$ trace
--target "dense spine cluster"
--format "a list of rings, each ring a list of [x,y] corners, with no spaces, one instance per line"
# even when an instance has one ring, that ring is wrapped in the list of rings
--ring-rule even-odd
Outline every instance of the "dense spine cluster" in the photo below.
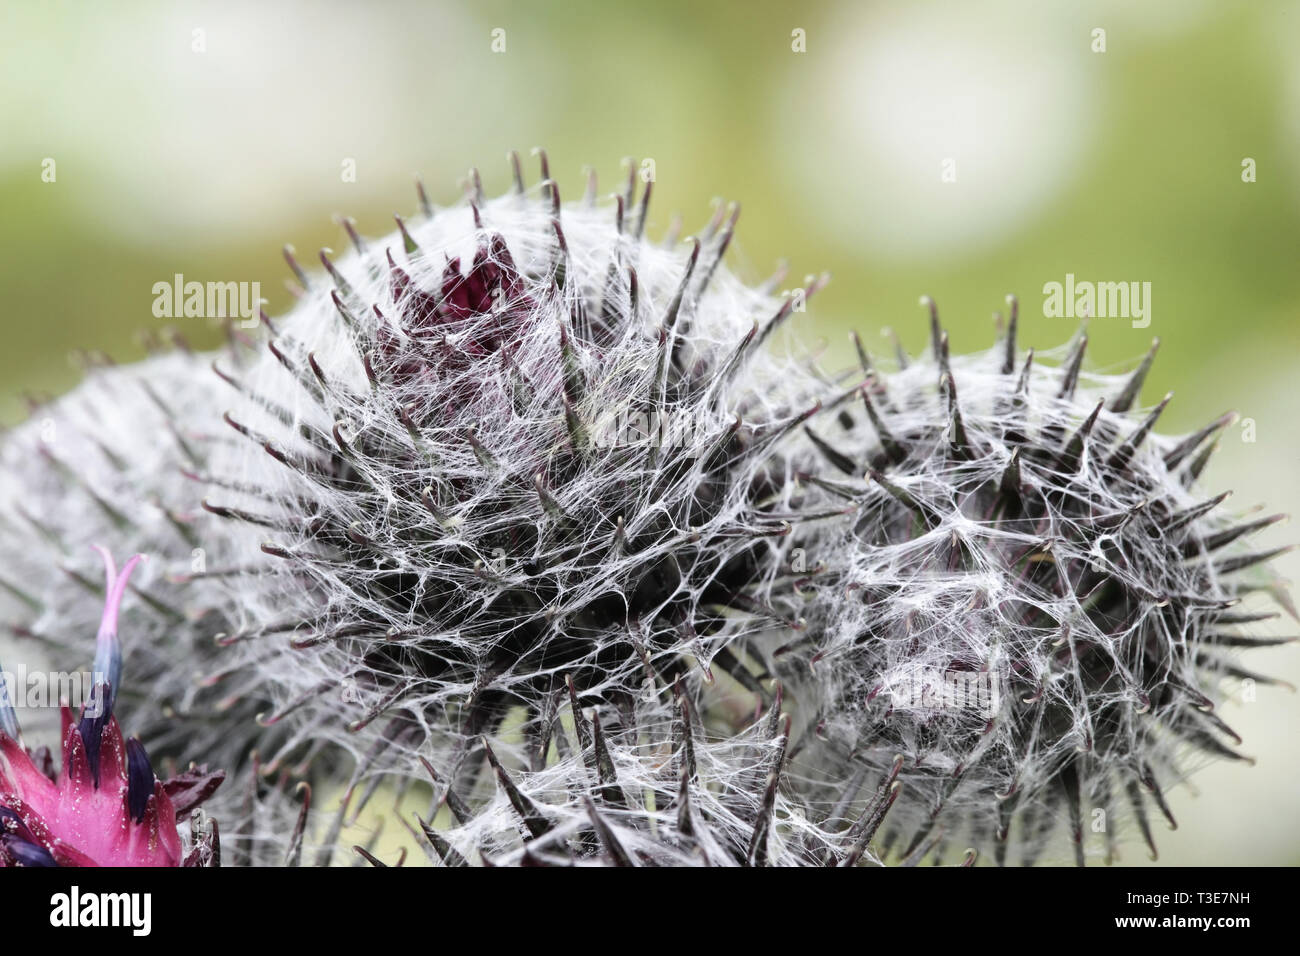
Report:
[[[462,798],[454,784],[435,778],[436,808],[452,818],[446,830],[421,820],[418,827],[433,860],[452,867],[484,862],[492,865],[735,866],[855,865],[865,860],[877,862],[868,845],[898,794],[898,785],[887,778],[854,825],[839,832],[827,829],[793,796],[786,766],[790,727],[779,686],[766,711],[747,728],[729,737],[707,732],[689,695],[677,684],[671,695],[648,673],[643,693],[634,708],[583,707],[571,683],[566,706],[557,705],[551,726],[557,756],[545,761],[537,751],[516,756],[516,767],[490,748],[488,757],[498,783],[494,796],[476,805]]]
[[[1086,337],[1081,331],[1056,367],[1017,350],[1015,300],[1005,337],[998,349],[954,358],[932,302],[930,354],[885,375],[859,350],[867,377],[854,417],[830,437],[811,435],[835,476],[811,479],[824,493],[853,507],[853,518],[819,545],[837,555],[834,586],[818,597],[815,625],[776,652],[777,670],[815,674],[816,742],[809,748],[807,773],[834,783],[852,766],[883,774],[901,754],[907,799],[893,818],[905,854],[945,827],[1004,858],[1011,824],[1018,819],[1026,861],[1034,860],[1062,821],[1082,865],[1084,824],[1101,820],[1108,858],[1124,803],[1153,853],[1149,808],[1174,822],[1163,793],[1183,776],[1178,758],[1187,748],[1215,758],[1239,759],[1237,735],[1213,710],[1223,677],[1270,681],[1237,665],[1232,652],[1283,641],[1251,634],[1248,625],[1277,615],[1244,599],[1259,591],[1290,611],[1289,600],[1263,566],[1284,549],[1251,550],[1243,542],[1283,516],[1237,521],[1220,513],[1226,494],[1205,498],[1194,487],[1230,414],[1177,441],[1152,431],[1170,397],[1143,413],[1136,408],[1157,344],[1126,380],[1083,372]]]
[[[771,593],[786,587],[777,555],[791,532],[793,471],[781,442],[817,411],[825,385],[808,371],[774,361],[760,348],[796,303],[742,285],[720,265],[736,219],[721,212],[697,238],[655,246],[642,236],[651,183],[634,205],[635,177],[612,202],[563,205],[543,159],[543,183],[487,201],[473,184],[467,203],[425,215],[376,248],[353,235],[354,250],[336,263],[323,253],[328,282],[302,277],[303,301],[273,326],[259,357],[223,375],[236,389],[225,423],[247,441],[216,466],[204,509],[228,522],[224,546],[251,570],[230,583],[247,621],[222,639],[277,706],[262,722],[297,727],[285,752],[333,742],[359,754],[358,766],[409,773],[418,754],[469,783],[485,767],[478,737],[493,734],[516,708],[528,734],[538,734],[547,699],[567,679],[618,704],[646,665],[667,682],[694,668],[733,667],[729,645],[737,636],[786,625]]]

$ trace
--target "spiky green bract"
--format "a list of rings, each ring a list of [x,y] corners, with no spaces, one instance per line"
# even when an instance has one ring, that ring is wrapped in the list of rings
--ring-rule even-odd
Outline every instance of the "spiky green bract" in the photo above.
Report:
[[[1259,591],[1291,609],[1285,594],[1262,568],[1275,551],[1252,549],[1245,541],[1275,518],[1238,522],[1194,487],[1227,416],[1183,439],[1166,438],[1152,431],[1169,398],[1148,410],[1136,408],[1150,355],[1129,379],[1082,373],[1085,337],[1079,336],[1054,367],[1016,351],[1014,313],[1007,339],[994,351],[952,358],[935,313],[930,354],[891,374],[874,370],[849,427],[821,437],[832,465],[845,467],[826,493],[857,506],[856,516],[819,544],[837,557],[837,586],[818,595],[805,640],[783,648],[792,683],[811,666],[813,686],[797,686],[802,701],[816,700],[816,728],[801,756],[801,776],[835,785],[856,767],[878,777],[901,754],[905,798],[891,816],[897,849],[910,853],[937,834],[992,849],[1001,862],[1010,836],[1033,862],[1053,831],[1065,830],[1082,865],[1085,833],[1100,832],[1097,852],[1110,856],[1126,806],[1154,854],[1149,822],[1152,807],[1174,825],[1164,794],[1182,775],[1188,753],[1239,760],[1236,735],[1215,712],[1221,677],[1267,680],[1242,669],[1231,659],[1235,649],[1277,642],[1252,635],[1248,625],[1271,614],[1238,603]]]
[[[233,374],[227,425],[244,440],[213,468],[220,483],[204,502],[248,571],[227,583],[244,619],[228,640],[252,695],[271,695],[277,707],[262,720],[294,728],[289,751],[336,743],[357,754],[359,774],[419,772],[416,755],[429,757],[441,772],[473,779],[485,767],[479,742],[516,710],[525,735],[539,734],[541,715],[563,674],[608,703],[624,700],[646,664],[667,681],[697,666],[732,666],[727,646],[740,635],[785,624],[769,601],[783,585],[779,554],[791,529],[794,465],[778,451],[779,442],[815,411],[824,385],[792,362],[774,360],[760,346],[795,305],[735,280],[721,263],[734,222],[718,217],[697,240],[657,247],[642,237],[645,195],[633,214],[631,189],[611,204],[562,204],[550,179],[489,201],[476,192],[371,245],[356,237],[347,256],[322,255],[328,274],[311,278],[300,305],[275,325],[252,364]]]

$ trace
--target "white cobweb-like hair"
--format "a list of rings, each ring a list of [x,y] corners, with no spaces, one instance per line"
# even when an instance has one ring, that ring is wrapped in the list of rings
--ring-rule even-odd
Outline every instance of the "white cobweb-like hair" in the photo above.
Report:
[[[1250,633],[1247,626],[1276,615],[1240,602],[1256,594],[1293,612],[1288,596],[1263,566],[1278,550],[1252,551],[1243,542],[1281,516],[1237,523],[1217,510],[1226,495],[1205,499],[1194,487],[1228,415],[1179,440],[1152,431],[1169,397],[1139,417],[1133,413],[1156,346],[1127,379],[1083,370],[1086,335],[1049,357],[1017,354],[1015,304],[1004,344],[987,352],[952,358],[932,304],[932,345],[927,355],[884,374],[861,352],[867,384],[855,411],[834,434],[812,431],[810,438],[841,476],[813,481],[829,498],[853,505],[853,516],[817,544],[834,564],[833,582],[811,604],[805,633],[776,651],[773,665],[800,698],[807,732],[796,770],[811,795],[858,767],[870,779],[887,774],[901,756],[901,797],[884,844],[912,854],[928,840],[966,840],[1003,858],[1016,820],[1026,861],[1033,861],[1062,821],[1082,865],[1084,822],[1098,808],[1106,813],[1104,852],[1110,858],[1124,806],[1154,853],[1147,811],[1151,803],[1173,823],[1163,791],[1182,778],[1189,760],[1242,757],[1231,746],[1240,740],[1213,710],[1221,677],[1265,679],[1238,666],[1233,651],[1280,641]]]
[[[453,783],[435,777],[433,813],[409,827],[432,861],[445,865],[782,866],[880,864],[869,844],[897,796],[898,786],[891,778],[881,783],[853,825],[828,830],[791,784],[787,774],[790,716],[783,712],[779,686],[764,711],[743,730],[724,735],[708,730],[698,702],[676,685],[671,699],[657,690],[654,677],[648,673],[643,695],[626,707],[582,706],[570,683],[567,709],[562,703],[552,709],[542,749],[497,740],[488,755],[496,780],[495,790],[464,800]],[[555,752],[548,760],[543,754],[553,743]]]
[[[736,218],[722,209],[697,239],[653,244],[643,236],[649,183],[634,209],[634,180],[613,201],[562,204],[543,161],[543,183],[488,200],[476,185],[456,207],[433,209],[380,242],[367,243],[348,226],[354,248],[336,262],[322,253],[327,276],[309,277],[289,258],[305,289],[296,309],[274,322],[264,346],[222,374],[233,386],[226,421],[247,440],[214,462],[205,509],[221,518],[220,545],[248,573],[226,581],[239,621],[223,639],[249,697],[272,699],[262,723],[289,729],[270,766],[328,749],[354,755],[353,781],[383,773],[422,774],[417,756],[468,788],[485,768],[481,739],[518,718],[525,736],[539,734],[546,702],[567,677],[598,700],[616,703],[631,696],[645,662],[665,682],[738,664],[727,648],[740,636],[791,625],[783,609],[790,575],[780,558],[791,537],[796,463],[785,456],[783,438],[816,412],[827,385],[809,369],[762,348],[771,334],[819,283],[785,298],[744,284],[722,264]]]

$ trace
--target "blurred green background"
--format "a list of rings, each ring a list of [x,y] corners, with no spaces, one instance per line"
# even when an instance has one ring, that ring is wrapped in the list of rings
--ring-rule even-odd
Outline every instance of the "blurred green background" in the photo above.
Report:
[[[1237,489],[1236,503],[1294,511],[1300,432],[1294,388],[1300,306],[1300,3],[1259,1],[1027,2],[625,3],[0,3],[0,423],[21,418],[23,392],[60,393],[77,381],[73,349],[103,349],[121,362],[142,355],[137,333],[167,324],[151,314],[153,283],[170,279],[260,281],[272,314],[289,304],[279,246],[291,241],[305,260],[344,241],[331,216],[346,212],[373,236],[416,207],[411,175],[421,173],[435,202],[453,203],[467,168],[478,165],[489,192],[508,186],[505,150],[545,145],[564,194],[580,194],[585,163],[613,190],[625,155],[655,160],[652,230],[681,210],[688,232],[706,220],[716,195],[744,203],[733,266],[757,280],[788,256],[793,278],[828,268],[835,279],[803,318],[802,338],[845,352],[851,326],[880,348],[879,331],[892,325],[915,350],[926,338],[917,296],[933,295],[959,351],[985,346],[1006,292],[1020,294],[1025,343],[1045,348],[1065,341],[1075,323],[1042,315],[1043,285],[1072,273],[1081,280],[1151,282],[1151,327],[1098,318],[1090,326],[1094,367],[1120,367],[1160,335],[1163,345],[1144,398],[1178,393],[1161,425],[1186,432],[1229,407],[1254,421],[1256,442],[1230,430],[1210,482]],[[1258,767],[1211,766],[1173,801],[1183,827],[1161,837],[1162,863],[1300,863],[1300,705],[1295,694],[1263,687],[1257,703],[1226,703],[1224,717],[1241,731]],[[1252,667],[1300,682],[1296,647],[1255,655]],[[196,344],[215,343],[216,331],[182,318],[181,331]],[[1256,182],[1242,182],[1245,159],[1255,160]],[[356,182],[340,173],[354,159]],[[1146,860],[1133,846],[1123,862]]]

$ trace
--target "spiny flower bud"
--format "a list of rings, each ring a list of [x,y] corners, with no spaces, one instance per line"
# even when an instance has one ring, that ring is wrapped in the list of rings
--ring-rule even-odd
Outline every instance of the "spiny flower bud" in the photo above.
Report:
[[[433,211],[372,246],[347,225],[354,250],[341,258],[320,254],[328,276],[310,278],[289,258],[304,285],[302,300],[243,368],[221,370],[236,390],[225,422],[242,440],[214,459],[207,511],[227,520],[227,550],[248,573],[227,581],[244,620],[225,642],[242,658],[250,692],[277,702],[262,722],[294,726],[294,740],[273,759],[332,740],[361,754],[366,767],[417,766],[411,754],[438,740],[433,757],[450,772],[469,755],[468,774],[483,768],[479,735],[492,735],[512,708],[521,707],[529,734],[562,674],[614,701],[645,662],[667,680],[698,663],[731,665],[726,647],[737,635],[786,624],[768,602],[791,517],[792,466],[777,445],[816,411],[824,386],[809,370],[771,358],[761,347],[797,304],[745,286],[722,265],[737,215],[720,212],[698,238],[655,246],[643,236],[650,183],[633,209],[635,176],[612,204],[562,203],[543,159],[543,183],[487,201],[474,180],[465,203]]]
[[[227,440],[215,419],[226,387],[207,370],[212,358],[194,355],[177,336],[174,350],[120,367],[102,359],[89,363],[86,380],[68,395],[33,407],[31,420],[5,434],[0,450],[0,618],[30,667],[52,668],[74,635],[94,630],[105,599],[90,550],[94,542],[111,541],[115,549],[150,554],[153,559],[135,572],[131,588],[137,599],[128,610],[131,639],[125,651],[125,667],[133,677],[118,706],[155,757],[185,759],[194,752],[233,770],[261,732],[253,720],[263,703],[225,693],[215,637],[233,627],[222,606],[226,595],[211,586],[230,571],[230,563],[214,550],[215,538],[204,526],[217,522],[198,505],[212,444]]]
[[[1260,590],[1295,615],[1287,595],[1261,567],[1283,549],[1251,550],[1241,543],[1282,516],[1239,522],[1220,514],[1225,494],[1205,499],[1194,486],[1229,415],[1182,439],[1165,438],[1153,430],[1170,397],[1146,412],[1135,410],[1156,345],[1127,380],[1083,372],[1086,336],[1080,333],[1057,368],[1017,351],[1014,300],[1006,340],[992,351],[953,358],[932,303],[930,354],[886,375],[861,354],[868,381],[846,430],[810,436],[839,476],[810,479],[830,497],[856,506],[856,516],[819,545],[837,556],[837,586],[818,595],[807,636],[781,648],[793,682],[812,665],[815,686],[800,689],[819,712],[803,772],[836,786],[851,772],[884,775],[900,755],[905,796],[891,818],[906,854],[942,832],[994,847],[1000,863],[1015,820],[1029,862],[1063,823],[1082,866],[1084,821],[1101,809],[1108,857],[1124,803],[1155,854],[1147,814],[1152,805],[1173,825],[1164,790],[1182,777],[1180,753],[1245,760],[1232,746],[1241,740],[1214,711],[1217,684],[1224,676],[1269,682],[1235,663],[1233,651],[1280,641],[1251,634],[1248,625],[1275,615],[1237,605]]]
[[[0,866],[170,866],[207,864],[217,853],[215,833],[184,859],[176,818],[199,804],[217,788],[225,775],[197,767],[165,783],[156,778],[147,753],[137,737],[124,741],[113,711],[122,671],[121,646],[117,636],[118,613],[131,573],[143,556],[132,557],[119,573],[107,551],[101,551],[106,569],[106,598],[96,646],[93,695],[83,706],[79,720],[74,721],[69,706],[63,706],[62,771],[55,776],[47,751],[36,755],[23,748],[11,700],[0,698]]]

